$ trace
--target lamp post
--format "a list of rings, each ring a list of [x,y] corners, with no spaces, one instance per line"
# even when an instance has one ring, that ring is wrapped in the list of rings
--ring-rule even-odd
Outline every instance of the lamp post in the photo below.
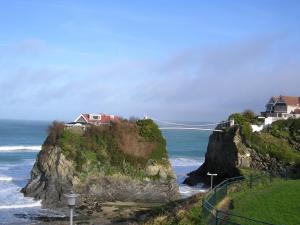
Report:
[[[73,210],[75,207],[76,198],[81,195],[77,194],[75,194],[71,189],[71,192],[67,194],[65,194],[63,195],[67,198],[67,202],[70,209],[70,225],[73,225]]]
[[[217,174],[213,174],[209,172],[206,174],[209,176],[211,176],[211,189],[212,191],[213,183],[213,177],[216,176],[217,176]]]

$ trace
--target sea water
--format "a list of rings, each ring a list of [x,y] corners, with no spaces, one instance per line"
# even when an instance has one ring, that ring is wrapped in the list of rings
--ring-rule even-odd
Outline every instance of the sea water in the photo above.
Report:
[[[47,214],[45,215],[53,214],[61,216],[55,212],[41,209],[41,205],[39,201],[26,197],[26,199],[20,191],[25,185],[30,177],[30,172],[35,161],[36,157],[47,134],[47,129],[51,122],[31,121],[7,120],[0,120],[0,224],[30,224],[30,220],[16,215],[24,214],[39,215]],[[186,197],[198,192],[203,191],[203,187],[199,185],[196,187],[189,187],[181,183],[185,178],[187,173],[198,168],[203,163],[209,136],[209,132],[205,131],[187,130],[162,130],[163,135],[167,141],[167,147],[172,166],[177,176],[177,181],[179,185],[182,196]]]

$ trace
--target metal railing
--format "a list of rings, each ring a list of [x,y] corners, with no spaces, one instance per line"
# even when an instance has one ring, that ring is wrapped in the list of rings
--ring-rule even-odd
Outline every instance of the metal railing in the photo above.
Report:
[[[272,174],[267,175],[265,174],[254,176],[252,174],[248,177],[240,176],[227,179],[222,182],[213,188],[203,199],[202,206],[203,214],[208,224],[212,224],[216,225],[225,224],[241,225],[248,224],[256,224],[275,225],[269,222],[263,221],[253,218],[251,218],[241,215],[234,214],[229,212],[217,209],[216,206],[219,203],[227,196],[230,187],[234,185],[239,186],[246,185],[247,188],[251,188],[255,185],[262,183],[268,183],[272,182]]]

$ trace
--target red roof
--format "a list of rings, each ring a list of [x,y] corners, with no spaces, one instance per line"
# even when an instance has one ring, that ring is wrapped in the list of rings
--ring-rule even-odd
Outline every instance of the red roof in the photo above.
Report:
[[[75,120],[76,123],[82,116],[86,122],[91,124],[98,125],[108,123],[112,121],[115,121],[119,119],[117,116],[111,115],[101,114],[91,114],[86,113],[82,114],[77,118]],[[99,116],[102,118],[98,119],[93,119],[93,116]]]
[[[292,96],[285,96],[279,95],[281,96],[272,96],[272,98],[271,98],[275,104],[278,101],[283,102],[287,105],[294,106],[300,105],[300,97]]]
[[[290,105],[295,106],[300,104],[300,97],[290,96],[280,96],[283,101],[284,99],[284,102],[288,105]]]

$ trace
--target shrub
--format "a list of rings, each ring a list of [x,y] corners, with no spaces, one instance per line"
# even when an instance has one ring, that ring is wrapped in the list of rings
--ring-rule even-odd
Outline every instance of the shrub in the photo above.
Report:
[[[242,114],[242,115],[244,118],[246,120],[251,123],[256,123],[256,115],[252,110],[248,109],[246,109]]]
[[[252,148],[258,152],[262,154],[269,154],[269,155],[285,162],[290,163],[298,162],[300,159],[300,154],[294,148],[290,143],[290,139],[296,142],[300,140],[300,119],[296,119],[280,120],[273,123],[271,128],[267,131],[261,132],[262,133],[252,132],[250,124],[251,120],[254,118],[254,114],[250,111],[246,110],[243,114],[237,113],[231,115],[228,119],[234,119],[236,124],[240,127],[242,135],[246,143]]]
[[[48,128],[48,135],[44,143],[46,145],[51,145],[55,146],[59,144],[59,141],[63,134],[64,130],[64,123],[62,122],[54,121]]]
[[[152,159],[158,162],[164,162],[167,157],[166,147],[166,143],[158,127],[153,121],[149,120],[145,121],[139,120],[136,122],[120,121],[109,126],[90,126],[82,133],[74,132],[73,130],[65,129],[61,135],[58,142],[63,152],[67,159],[72,160],[77,171],[84,176],[88,171],[101,170],[108,175],[115,173],[125,174],[134,178],[141,179],[145,178],[145,173],[143,170],[147,164],[148,160]],[[136,148],[134,152],[132,148]]]

